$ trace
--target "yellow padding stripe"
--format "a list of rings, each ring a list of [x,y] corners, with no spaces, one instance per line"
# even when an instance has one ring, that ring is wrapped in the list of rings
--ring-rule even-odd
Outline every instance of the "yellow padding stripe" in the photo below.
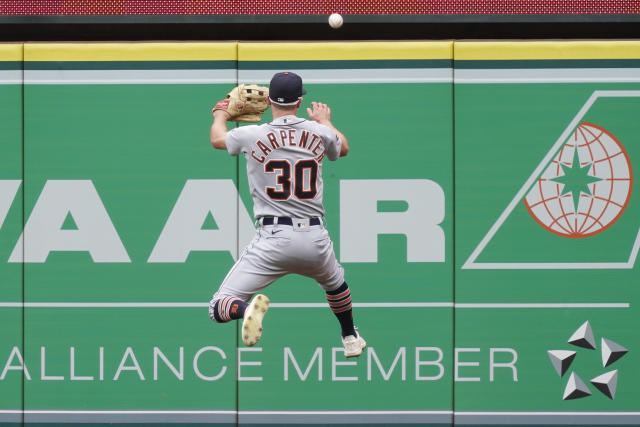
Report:
[[[540,42],[512,42],[456,42],[454,48],[455,60],[545,60],[568,59],[640,59],[640,41],[594,41]]]
[[[316,60],[384,60],[431,59],[452,59],[453,51],[453,41],[444,41],[442,42],[359,42],[289,43],[239,43],[238,51],[239,61],[293,61]]]
[[[23,61],[23,44],[0,44],[0,61]]]
[[[25,43],[25,61],[179,61],[202,60],[236,60],[237,43],[230,42],[228,43],[85,43],[81,44],[65,43]]]

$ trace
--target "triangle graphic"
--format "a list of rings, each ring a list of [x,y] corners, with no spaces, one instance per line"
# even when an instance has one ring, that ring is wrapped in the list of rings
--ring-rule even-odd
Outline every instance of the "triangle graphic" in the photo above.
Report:
[[[628,351],[626,348],[608,339],[602,338],[601,342],[602,346],[602,359],[603,367],[606,367],[612,364],[626,354]]]
[[[591,395],[591,393],[586,385],[578,375],[573,372],[570,377],[567,383],[563,396],[563,400],[571,400],[586,397]]]
[[[534,186],[548,169],[550,165],[557,157],[563,148],[570,145],[571,137],[581,125],[585,116],[597,100],[603,98],[640,98],[640,90],[628,90],[614,91],[598,90],[593,93],[577,113],[545,156],[471,253],[463,265],[462,269],[630,269],[634,266],[640,247],[640,224],[636,225],[632,232],[627,233],[629,241],[623,242],[618,242],[616,253],[604,252],[610,259],[587,259],[583,261],[574,261],[575,257],[564,260],[557,260],[550,256],[548,260],[542,256],[538,259],[527,259],[510,261],[502,259],[486,250],[490,242],[497,240],[496,235],[517,208],[519,213],[524,200]],[[574,200],[581,200],[585,193],[580,191],[580,197],[573,198],[571,193],[562,196],[564,203],[571,204],[573,210]],[[590,225],[578,224],[576,230],[586,231],[595,229]],[[590,184],[588,191],[595,189],[597,184]],[[489,255],[479,259],[483,252],[489,252]],[[567,166],[571,164],[568,160],[562,163]],[[586,250],[579,253],[592,253]],[[563,188],[558,184],[560,193]]]
[[[590,380],[591,384],[608,397],[613,400],[615,396],[617,385],[617,377],[618,371],[614,370],[603,374],[597,377]]]
[[[586,321],[575,331],[573,335],[569,338],[568,343],[581,347],[589,349],[596,349],[594,335],[589,321]]]
[[[211,212],[209,211],[201,227],[201,230],[215,230],[219,229]]]
[[[61,230],[78,230],[78,227],[69,210],[61,227]]]
[[[558,350],[549,350],[547,353],[554,368],[558,374],[561,378],[566,372],[570,366],[574,359],[576,355],[576,351]]]

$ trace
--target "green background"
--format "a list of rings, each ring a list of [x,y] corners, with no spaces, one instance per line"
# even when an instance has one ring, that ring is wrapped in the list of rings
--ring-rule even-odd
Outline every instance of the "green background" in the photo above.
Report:
[[[23,176],[23,86],[19,84],[0,85],[0,180],[20,180]],[[23,312],[21,307],[0,308],[0,346],[2,353],[9,356],[14,346],[22,349],[23,339]],[[23,195],[21,186],[16,195],[13,203],[0,229],[0,255],[3,259],[7,260],[23,227]],[[4,260],[0,272],[0,300],[10,302],[20,302],[23,298],[23,265],[19,263],[8,264]],[[14,371],[9,371],[0,388],[0,400],[3,408],[21,408],[23,403],[23,390],[22,377]]]
[[[419,411],[432,426],[454,418],[452,412],[640,411],[637,399],[640,371],[635,364],[638,269],[548,270],[463,270],[463,264],[594,90],[640,90],[640,83],[535,83],[509,84],[420,82],[304,84],[308,92],[301,113],[313,98],[331,105],[334,124],[350,138],[350,156],[323,165],[328,228],[340,258],[340,180],[364,179],[430,179],[445,192],[445,262],[407,263],[405,235],[379,235],[377,263],[343,263],[355,303],[446,303],[441,307],[356,306],[355,321],[370,347],[359,359],[346,361],[339,351],[333,367],[333,348],[340,348],[339,325],[327,306],[285,307],[281,303],[324,303],[324,293],[312,280],[296,276],[285,277],[265,290],[274,305],[265,321],[265,334],[255,351],[240,351],[236,324],[217,325],[209,321],[206,304],[234,262],[229,252],[193,251],[184,263],[148,263],[148,258],[187,179],[228,179],[237,184],[240,202],[252,213],[243,160],[212,149],[208,141],[211,105],[236,84],[232,82],[213,84],[51,84],[0,85],[0,179],[24,180],[0,232],[0,302],[27,302],[27,308],[0,306],[0,369],[4,366],[13,347],[20,347],[32,380],[11,369],[0,383],[0,410],[71,410],[222,411],[230,415],[213,415],[205,422],[247,424],[265,422],[280,424],[288,414],[304,410],[301,423],[339,423],[342,410],[346,422],[396,424],[384,414],[398,417],[397,422],[410,422],[407,411]],[[95,263],[87,252],[52,252],[44,263],[14,263],[6,262],[47,180],[91,180],[132,262],[128,263]],[[567,239],[547,232],[532,219],[520,201],[476,262],[626,261],[640,223],[640,195],[635,191],[624,215],[608,231],[587,239]],[[624,144],[633,166],[640,157],[640,98],[598,100],[583,119],[607,128]],[[566,401],[561,398],[569,375],[574,370],[585,381],[612,369],[619,369],[617,396],[612,401],[590,385],[592,397]],[[630,308],[470,308],[471,303],[630,303]],[[107,303],[197,303],[186,307],[37,307],[33,303]],[[600,340],[603,336],[624,346],[630,352],[608,369],[600,363]],[[546,351],[560,349],[579,351],[570,371],[560,379],[550,363]],[[566,341],[587,319],[593,327],[598,350],[579,349]],[[182,381],[162,361],[154,378],[154,347],[177,366],[181,348],[184,355]],[[496,349],[496,363],[510,362],[509,348],[517,353],[517,382],[510,368],[496,368],[490,379],[490,349]],[[213,382],[200,379],[194,369],[195,353],[210,346],[221,350],[202,353],[197,366],[205,376],[226,373]],[[321,354],[303,381],[285,355],[292,354],[304,372],[314,354]],[[74,347],[76,375],[94,377],[86,381],[70,380],[70,349]],[[440,376],[433,348],[442,352],[442,377],[429,381],[417,377]],[[46,376],[64,376],[64,380],[42,380],[42,347],[46,353]],[[357,381],[332,379],[332,368],[338,377],[356,377]],[[454,366],[457,348],[460,362],[474,364]],[[374,355],[390,378],[384,379]],[[217,228],[212,220],[201,227]],[[419,366],[416,350],[423,350]],[[376,70],[362,69],[363,77]]]

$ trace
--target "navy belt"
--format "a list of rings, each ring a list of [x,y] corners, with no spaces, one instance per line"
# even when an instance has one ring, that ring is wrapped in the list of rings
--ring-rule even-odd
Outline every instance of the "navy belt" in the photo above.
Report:
[[[293,221],[291,217],[262,217],[261,222],[262,225],[272,225],[276,224],[293,226]],[[313,217],[309,219],[309,226],[321,225],[321,221],[319,217]]]

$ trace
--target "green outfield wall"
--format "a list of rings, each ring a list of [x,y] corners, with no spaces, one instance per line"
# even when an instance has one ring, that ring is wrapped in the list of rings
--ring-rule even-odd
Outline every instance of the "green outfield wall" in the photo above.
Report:
[[[5,260],[0,271],[0,294],[3,301],[12,302],[22,302],[24,297],[23,290],[23,267],[21,263],[7,264],[6,260],[11,249],[11,240],[16,240],[23,227],[23,191],[20,184],[24,174],[23,163],[23,49],[22,45],[0,45],[0,72],[3,84],[0,85],[0,146],[2,151],[0,157],[0,189],[3,200],[0,204],[0,249]],[[10,354],[13,349],[21,350],[24,348],[23,307],[19,304],[10,308],[0,308],[0,318],[2,322],[0,333],[2,351]],[[0,389],[0,407],[13,412],[2,415],[3,421],[20,422],[23,405],[24,386],[21,372],[13,375],[3,374]]]
[[[441,42],[0,44],[0,423],[5,424],[298,425],[314,424],[413,425],[640,425],[640,371],[636,359],[639,290],[640,201],[632,173],[640,158],[640,42]],[[238,324],[215,324],[208,319],[208,301],[254,232],[252,204],[245,174],[245,160],[210,148],[211,106],[238,83],[267,84],[274,73],[285,69],[302,74],[307,91],[301,112],[314,100],[330,104],[335,125],[350,138],[350,156],[324,164],[326,220],[353,295],[355,321],[369,346],[358,360],[343,358],[338,323],[325,302],[324,291],[310,279],[290,275],[265,290],[272,302],[259,346],[247,348],[238,339]]]

